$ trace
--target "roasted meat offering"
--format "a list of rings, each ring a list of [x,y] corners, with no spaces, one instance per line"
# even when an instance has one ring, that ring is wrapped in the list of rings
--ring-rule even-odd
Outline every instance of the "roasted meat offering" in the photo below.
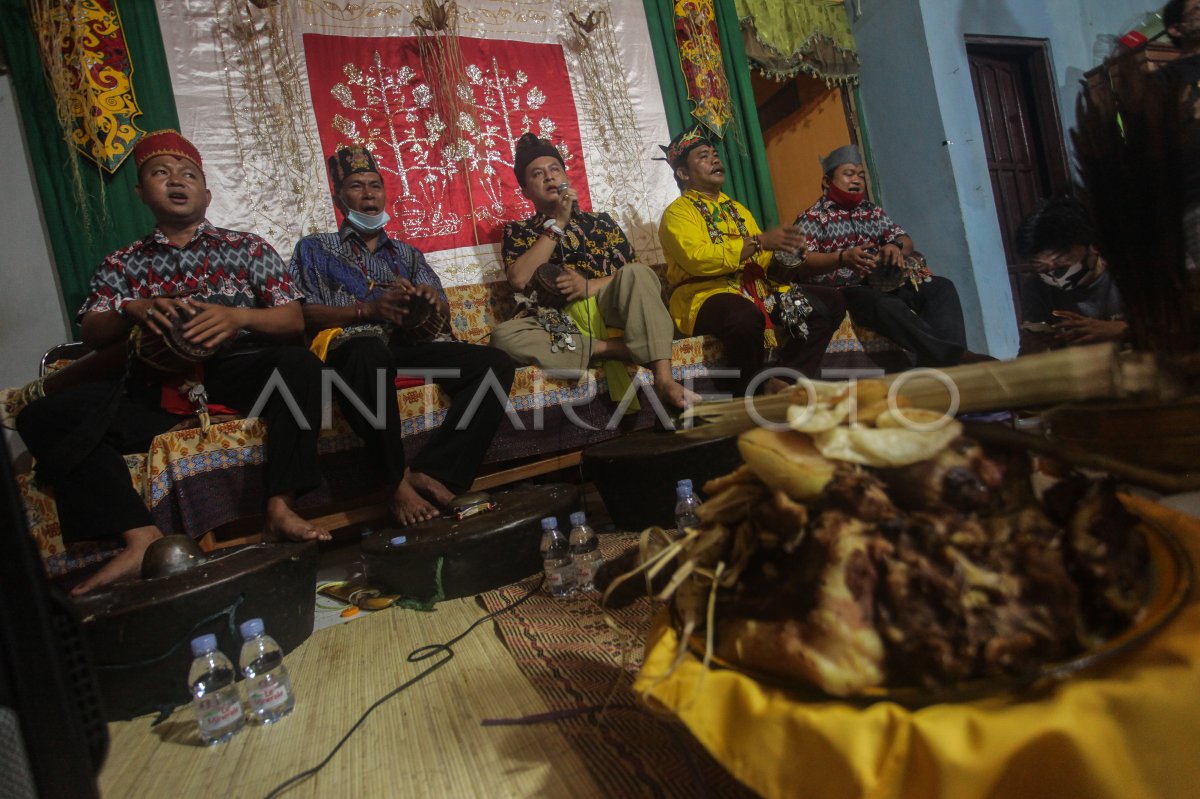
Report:
[[[700,527],[661,552],[672,564],[659,564],[660,597],[673,597],[683,633],[702,630],[712,620],[716,655],[758,671],[807,680],[829,693],[845,697],[882,684],[939,686],[999,675],[1029,673],[1042,664],[1068,657],[1120,631],[1133,620],[1146,594],[1146,546],[1108,483],[1073,478],[1049,493],[1044,510],[1032,495],[1026,458],[1018,454],[989,457],[976,442],[943,432],[924,454],[918,442],[882,430],[908,454],[893,460],[857,429],[850,438],[824,430],[812,435],[754,430],[739,439],[746,466],[707,485]],[[825,447],[836,449],[837,457],[824,457]]]

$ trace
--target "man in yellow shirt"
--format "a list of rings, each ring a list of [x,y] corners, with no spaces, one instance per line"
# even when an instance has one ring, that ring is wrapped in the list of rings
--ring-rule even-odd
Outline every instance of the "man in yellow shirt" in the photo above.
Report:
[[[845,304],[836,290],[789,287],[767,277],[768,266],[774,276],[804,262],[805,238],[798,228],[778,226],[763,233],[749,210],[722,192],[726,171],[712,143],[698,126],[677,135],[663,151],[683,194],[666,208],[658,228],[668,267],[668,281],[672,288],[668,307],[679,330],[686,335],[712,335],[722,342],[728,366],[739,372],[732,388],[740,394],[750,387],[770,356],[776,365],[817,377],[826,347],[845,315]],[[762,383],[768,394],[787,385],[776,377]],[[776,251],[785,254],[772,264]]]

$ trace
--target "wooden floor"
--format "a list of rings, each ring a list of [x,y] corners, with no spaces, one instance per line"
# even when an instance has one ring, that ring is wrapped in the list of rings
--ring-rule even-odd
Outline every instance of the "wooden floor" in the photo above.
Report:
[[[152,716],[110,724],[111,750],[99,779],[103,797],[163,797],[170,799],[226,797],[264,797],[283,780],[320,762],[369,705],[434,661],[406,663],[408,653],[422,644],[447,641],[485,614],[473,598],[442,602],[432,614],[392,609],[319,631],[287,657],[298,702],[292,715],[269,727],[248,727],[227,743],[208,748],[200,744],[191,707],[180,708],[170,719],[152,728]],[[576,797],[601,795],[574,751],[560,736],[554,724],[482,727],[483,719],[524,717],[548,709],[496,636],[490,619],[455,646],[456,656],[442,668],[377,709],[320,773],[280,795],[290,798],[305,797]]]

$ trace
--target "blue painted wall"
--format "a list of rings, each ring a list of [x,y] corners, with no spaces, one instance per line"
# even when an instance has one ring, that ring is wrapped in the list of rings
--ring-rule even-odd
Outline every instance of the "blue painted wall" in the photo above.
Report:
[[[865,0],[853,25],[861,61],[861,106],[878,181],[876,190],[887,213],[909,231],[935,271],[954,280],[962,298],[970,349],[1002,357],[1015,356],[1018,343],[1005,259],[964,41],[966,35],[1029,37],[1049,40],[1064,134],[1074,125],[1074,106],[1081,76],[1097,63],[1092,51],[1098,34],[1122,34],[1146,11],[1160,7],[1163,0]]]

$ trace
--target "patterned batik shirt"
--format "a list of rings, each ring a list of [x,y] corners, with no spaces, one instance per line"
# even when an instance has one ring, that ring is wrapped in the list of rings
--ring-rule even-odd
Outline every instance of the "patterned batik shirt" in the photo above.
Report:
[[[377,299],[396,278],[404,278],[414,285],[431,285],[444,302],[446,297],[441,281],[419,250],[382,232],[375,251],[371,252],[355,228],[346,222],[338,232],[309,235],[298,242],[289,265],[288,270],[309,303],[331,306],[345,306]]]
[[[594,279],[610,275],[618,268],[635,260],[635,253],[623,231],[610,215],[606,213],[579,212],[573,215],[564,230],[564,238],[557,244],[550,262],[573,268],[588,279]],[[506,270],[531,248],[544,233],[544,224],[549,217],[539,213],[523,221],[505,223],[502,254]]]
[[[848,211],[839,206],[826,196],[822,196],[813,206],[799,215],[794,223],[806,235],[809,252],[832,253],[858,246],[878,249],[888,244],[900,244],[898,239],[908,234],[892,220],[881,207],[865,200],[853,210]],[[859,285],[863,278],[850,267],[841,267],[831,271],[811,276],[811,283],[838,286]]]
[[[88,295],[78,313],[78,319],[87,313],[113,310],[128,300],[184,293],[197,300],[231,307],[254,308],[281,306],[301,298],[280,257],[267,241],[252,233],[221,229],[203,220],[187,245],[175,246],[157,227],[150,235],[108,256],[92,278]],[[249,333],[239,330],[239,339]]]

